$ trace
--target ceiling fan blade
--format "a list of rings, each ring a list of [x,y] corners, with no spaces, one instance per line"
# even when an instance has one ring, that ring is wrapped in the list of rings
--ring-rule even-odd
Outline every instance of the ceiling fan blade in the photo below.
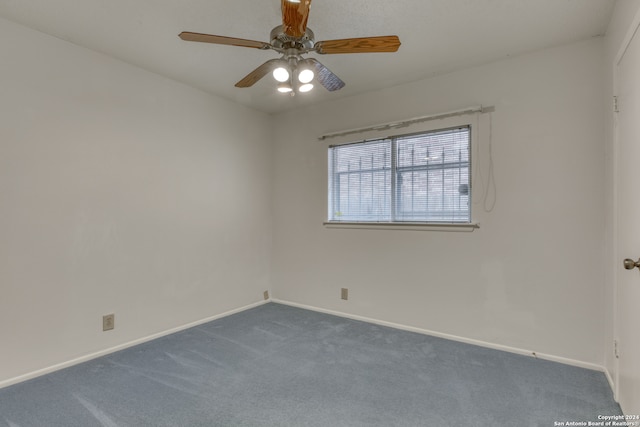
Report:
[[[318,61],[313,58],[309,58],[305,60],[312,64],[316,71],[316,78],[319,83],[329,91],[335,91],[340,89],[344,87],[345,83],[331,71]]]
[[[397,35],[388,36],[368,37],[360,38],[340,39],[316,42],[314,48],[318,54],[323,54],[361,53],[386,52],[393,52],[397,51],[401,43]]]
[[[280,59],[273,59],[264,63],[258,67],[242,79],[235,84],[235,87],[243,88],[252,86],[275,68],[280,61]]]
[[[261,49],[268,49],[272,47],[269,43],[251,40],[213,35],[189,32],[183,32],[178,35],[182,40],[217,44],[228,45]]]
[[[282,18],[284,31],[287,35],[298,38],[303,36],[305,34],[310,7],[311,0],[281,0]]]

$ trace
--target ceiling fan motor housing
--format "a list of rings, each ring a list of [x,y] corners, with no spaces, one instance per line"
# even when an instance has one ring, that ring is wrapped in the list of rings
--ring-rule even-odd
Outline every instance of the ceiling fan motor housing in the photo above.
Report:
[[[270,33],[271,43],[272,46],[277,49],[286,49],[291,48],[305,50],[312,49],[314,46],[315,37],[313,31],[307,27],[304,34],[302,37],[295,37],[285,34],[282,24],[274,28]]]

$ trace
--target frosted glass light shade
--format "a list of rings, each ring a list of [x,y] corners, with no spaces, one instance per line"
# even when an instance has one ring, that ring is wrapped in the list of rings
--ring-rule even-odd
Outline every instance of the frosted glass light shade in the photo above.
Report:
[[[309,83],[308,83],[301,85],[298,89],[298,91],[302,93],[307,92],[308,92],[313,89],[313,84]]]
[[[292,92],[293,89],[292,88],[288,83],[284,83],[279,84],[277,90],[281,93],[288,93]]]
[[[305,68],[300,71],[298,75],[298,79],[301,83],[306,84],[311,82],[315,76],[313,71],[311,69]]]
[[[279,82],[285,82],[289,80],[290,74],[289,72],[286,68],[282,67],[277,67],[273,72],[273,78]]]

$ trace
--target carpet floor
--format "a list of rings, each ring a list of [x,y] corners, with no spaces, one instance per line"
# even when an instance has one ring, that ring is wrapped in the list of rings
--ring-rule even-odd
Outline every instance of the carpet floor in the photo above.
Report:
[[[597,416],[621,414],[603,373],[333,316],[274,303],[264,305],[0,390],[0,426],[15,427],[242,426],[553,426],[557,423],[599,421]]]

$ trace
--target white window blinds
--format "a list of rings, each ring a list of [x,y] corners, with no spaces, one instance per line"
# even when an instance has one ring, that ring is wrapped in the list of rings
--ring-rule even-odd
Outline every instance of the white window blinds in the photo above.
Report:
[[[328,219],[334,222],[414,222],[437,223],[471,223],[470,200],[471,193],[470,176],[470,126],[449,129],[366,142],[329,147],[329,206]]]

